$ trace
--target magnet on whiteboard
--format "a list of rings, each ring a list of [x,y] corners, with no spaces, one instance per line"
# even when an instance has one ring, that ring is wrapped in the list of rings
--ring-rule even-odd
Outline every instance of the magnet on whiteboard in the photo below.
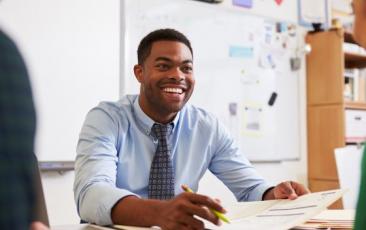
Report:
[[[275,102],[277,97],[277,93],[275,92],[274,91],[271,95],[269,100],[268,103],[269,106],[273,106]]]

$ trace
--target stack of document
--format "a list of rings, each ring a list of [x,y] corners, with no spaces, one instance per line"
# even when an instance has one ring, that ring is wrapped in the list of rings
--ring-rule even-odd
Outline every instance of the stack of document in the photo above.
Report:
[[[230,211],[226,214],[231,223],[229,224],[224,224],[219,227],[206,222],[206,228],[211,229],[216,229],[237,230],[241,229],[252,230],[279,230],[290,229],[303,223],[325,210],[330,205],[343,196],[345,190],[332,190],[308,194],[297,198],[296,200],[276,200],[252,202],[244,202],[236,203],[234,206],[226,208]]]
[[[354,223],[355,211],[356,210],[325,210],[318,215],[310,219],[304,224],[298,226],[294,229],[300,230],[311,229],[352,229]]]

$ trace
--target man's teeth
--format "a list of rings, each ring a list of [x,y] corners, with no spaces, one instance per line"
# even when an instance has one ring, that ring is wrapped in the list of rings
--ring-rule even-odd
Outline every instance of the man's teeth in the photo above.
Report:
[[[164,88],[163,90],[165,91],[163,92],[176,93],[180,94],[184,91],[182,89],[178,88]]]

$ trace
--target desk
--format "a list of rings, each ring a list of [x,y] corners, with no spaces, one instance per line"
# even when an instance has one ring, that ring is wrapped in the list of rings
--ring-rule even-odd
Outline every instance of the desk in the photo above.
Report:
[[[353,215],[354,217],[355,210],[336,210],[338,211],[330,210],[324,210],[322,213],[315,217],[323,218],[326,217],[335,220],[353,220]],[[77,224],[75,225],[71,225],[53,226],[52,225],[51,230],[110,230],[114,228],[103,227],[95,225],[89,224]],[[149,228],[129,227],[124,228],[127,230],[132,230],[155,229],[157,228]],[[343,229],[337,228],[337,230],[350,230],[353,228],[345,228]],[[304,228],[293,228],[290,230],[297,230],[304,229]],[[312,228],[314,229],[318,229],[320,228]],[[306,228],[307,229],[313,229],[311,228]],[[221,229],[225,229],[224,227]],[[218,228],[216,229],[220,229],[222,228]]]

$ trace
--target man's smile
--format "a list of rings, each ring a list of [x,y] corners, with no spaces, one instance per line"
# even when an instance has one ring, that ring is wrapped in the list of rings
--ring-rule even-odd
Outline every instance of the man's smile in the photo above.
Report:
[[[183,89],[179,88],[163,88],[163,91],[168,93],[181,94],[183,93]]]

